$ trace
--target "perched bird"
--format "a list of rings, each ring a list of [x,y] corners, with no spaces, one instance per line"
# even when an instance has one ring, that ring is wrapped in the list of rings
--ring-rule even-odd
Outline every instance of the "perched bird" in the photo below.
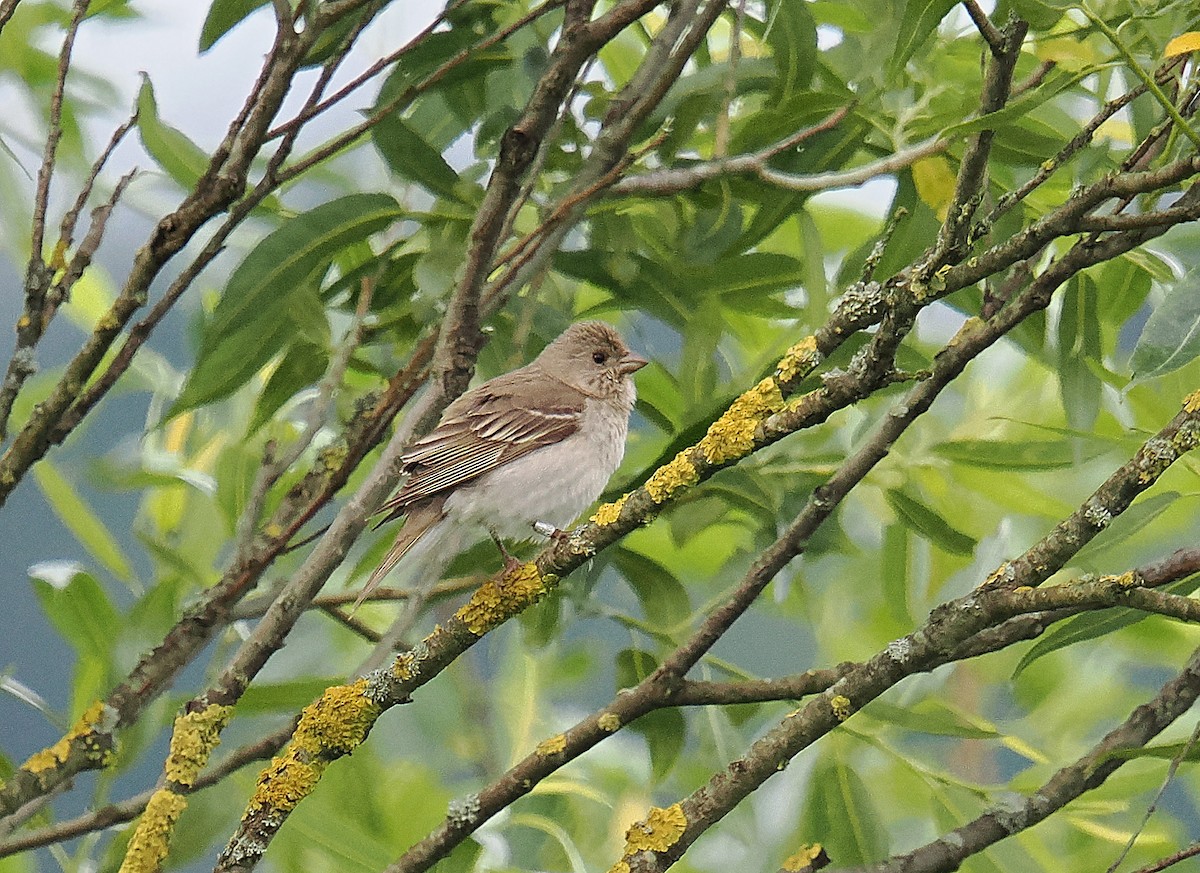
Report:
[[[448,406],[437,426],[401,457],[408,476],[400,488],[381,508],[382,524],[402,516],[406,519],[391,549],[368,580],[354,607],[359,605],[403,557],[427,589],[456,555],[482,538],[525,540],[538,528],[565,528],[598,497],[623,455],[629,419],[636,395],[631,375],[649,362],[629,350],[618,333],[606,323],[591,321],[573,324],[541,352],[530,364],[490,380],[469,391]]]

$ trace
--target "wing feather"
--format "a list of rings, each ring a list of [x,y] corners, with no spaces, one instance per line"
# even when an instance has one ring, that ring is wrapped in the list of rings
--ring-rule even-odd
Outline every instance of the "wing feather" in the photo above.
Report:
[[[489,381],[464,395],[448,407],[437,427],[411,447],[402,458],[409,476],[400,489],[379,511],[389,513],[384,521],[405,513],[407,507],[415,502],[455,488],[529,453],[561,441],[578,430],[586,397],[574,388],[544,376],[537,380],[536,406],[530,402],[530,380],[540,375],[527,367]]]

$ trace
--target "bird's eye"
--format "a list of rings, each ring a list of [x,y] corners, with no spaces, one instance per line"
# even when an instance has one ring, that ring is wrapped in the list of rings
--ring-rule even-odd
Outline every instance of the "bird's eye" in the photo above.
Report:
[[[608,360],[608,356],[605,352],[599,351],[595,351],[592,356],[593,361],[598,365],[602,365]]]

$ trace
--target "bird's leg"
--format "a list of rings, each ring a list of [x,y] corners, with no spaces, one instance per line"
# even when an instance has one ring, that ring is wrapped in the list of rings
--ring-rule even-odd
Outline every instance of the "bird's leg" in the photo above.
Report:
[[[510,572],[521,566],[523,562],[511,555],[503,544],[500,538],[495,531],[489,530],[490,536],[502,555],[506,572]]]
[[[547,522],[543,521],[534,521],[532,526],[536,533],[543,535],[557,542],[564,540],[570,536],[570,532],[562,530]]]

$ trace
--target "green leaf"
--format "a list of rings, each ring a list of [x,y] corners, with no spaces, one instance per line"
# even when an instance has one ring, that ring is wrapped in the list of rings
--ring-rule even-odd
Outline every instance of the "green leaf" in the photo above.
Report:
[[[651,653],[642,649],[628,648],[618,653],[615,660],[615,681],[618,689],[631,688],[635,686],[651,674],[658,666],[658,659]]]
[[[405,213],[391,195],[371,193],[350,195],[324,204],[291,219],[261,241],[236,268],[205,329],[197,363],[167,417],[232,395],[299,333],[313,339],[314,320],[324,320],[323,308],[313,286],[338,251],[385,228]]]
[[[81,661],[108,663],[122,623],[121,617],[101,585],[93,576],[84,572],[75,572],[68,583],[60,586],[41,578],[34,578],[34,588],[44,613],[65,641],[75,650]]]
[[[781,254],[764,252],[751,252],[722,260],[695,276],[697,291],[727,295],[738,292],[763,293],[797,287],[802,283],[804,275],[804,263],[796,258]]]
[[[396,174],[419,184],[435,195],[466,201],[455,192],[460,178],[443,157],[440,151],[433,147],[403,119],[395,114],[381,118],[375,127],[373,141],[384,160]]]
[[[1183,495],[1174,491],[1169,491],[1140,499],[1112,521],[1102,534],[1093,539],[1077,552],[1071,562],[1090,571],[1100,571],[1099,559],[1115,547],[1127,541],[1156,519],[1161,514],[1180,500]]]
[[[1092,444],[1085,452],[1067,440],[952,440],[935,446],[934,450],[938,455],[957,464],[1002,471],[1041,471],[1067,468],[1103,454],[1105,447]]]
[[[295,712],[308,705],[321,696],[330,685],[337,684],[334,678],[314,678],[285,682],[261,684],[253,683],[238,701],[239,712],[246,714],[257,714],[273,712]]]
[[[679,580],[667,567],[648,557],[633,551],[626,547],[620,547],[613,554],[614,564],[635,591],[646,618],[660,626],[671,628],[685,621],[691,613],[691,607],[686,590]]]
[[[971,555],[977,540],[953,527],[948,521],[932,509],[899,490],[892,489],[885,493],[887,501],[904,525],[950,554]]]
[[[1002,130],[1014,124],[1023,116],[1029,114],[1032,110],[1078,84],[1083,79],[1096,73],[1095,67],[1090,67],[1077,71],[1056,70],[1048,75],[1041,86],[1026,92],[998,111],[946,127],[941,134],[943,139],[960,138],[985,130]]]
[[[649,713],[633,722],[629,727],[646,738],[651,760],[651,771],[656,782],[662,782],[670,773],[686,741],[686,721],[680,709],[661,709]]]
[[[1037,641],[1023,656],[1014,670],[1012,679],[1016,679],[1034,662],[1051,653],[1073,645],[1106,636],[1145,620],[1151,615],[1141,610],[1119,607],[1115,607],[1086,613],[1070,618]],[[1200,573],[1159,588],[1158,590],[1187,597],[1200,587]]]
[[[258,399],[246,433],[247,437],[251,436],[273,416],[275,412],[299,391],[321,379],[328,365],[329,355],[325,348],[306,341],[298,341],[290,346],[284,357],[271,375]]]
[[[143,146],[170,178],[186,189],[191,189],[206,170],[210,162],[209,155],[179,130],[161,121],[159,117],[153,87],[148,76],[142,72],[142,84],[137,98],[138,128]]]
[[[1200,293],[1197,289],[1200,269],[1194,269],[1168,289],[1164,298],[1153,310],[1140,335],[1130,360],[1130,368],[1136,380],[1145,380],[1169,373],[1191,362],[1200,352]]]
[[[1099,413],[1103,384],[1089,366],[1089,362],[1099,363],[1101,354],[1100,323],[1097,308],[1097,289],[1094,281],[1088,275],[1078,275],[1069,281],[1062,299],[1057,334],[1058,375],[1063,406],[1067,421],[1071,427],[1082,430],[1090,429]]]
[[[910,707],[900,707],[881,701],[874,701],[865,709],[863,714],[880,721],[905,729],[929,734],[974,739],[990,739],[999,737],[999,733],[991,723],[960,711],[937,699],[925,699]]]
[[[198,51],[202,53],[206,52],[223,36],[257,9],[268,4],[268,0],[214,0],[203,24],[199,39]]]
[[[128,586],[133,587],[135,582],[131,566],[117,541],[100,518],[50,460],[44,459],[33,468],[34,475],[40,489],[57,516],[87,551],[90,556]]]
[[[809,87],[816,66],[817,52],[817,37],[816,26],[806,3],[797,3],[790,0],[777,0],[777,5],[771,12],[769,26],[764,38],[771,48],[777,71],[771,98],[775,103],[785,100]]]
[[[907,0],[902,14],[895,47],[888,66],[892,76],[899,71],[938,26],[943,18],[957,5],[956,0]]]
[[[806,813],[803,831],[807,838],[818,839],[839,865],[860,865],[880,860],[887,852],[887,836],[882,823],[884,819],[872,801],[871,791],[851,767],[839,758],[823,755],[818,760],[809,779],[809,792],[804,805]]]

